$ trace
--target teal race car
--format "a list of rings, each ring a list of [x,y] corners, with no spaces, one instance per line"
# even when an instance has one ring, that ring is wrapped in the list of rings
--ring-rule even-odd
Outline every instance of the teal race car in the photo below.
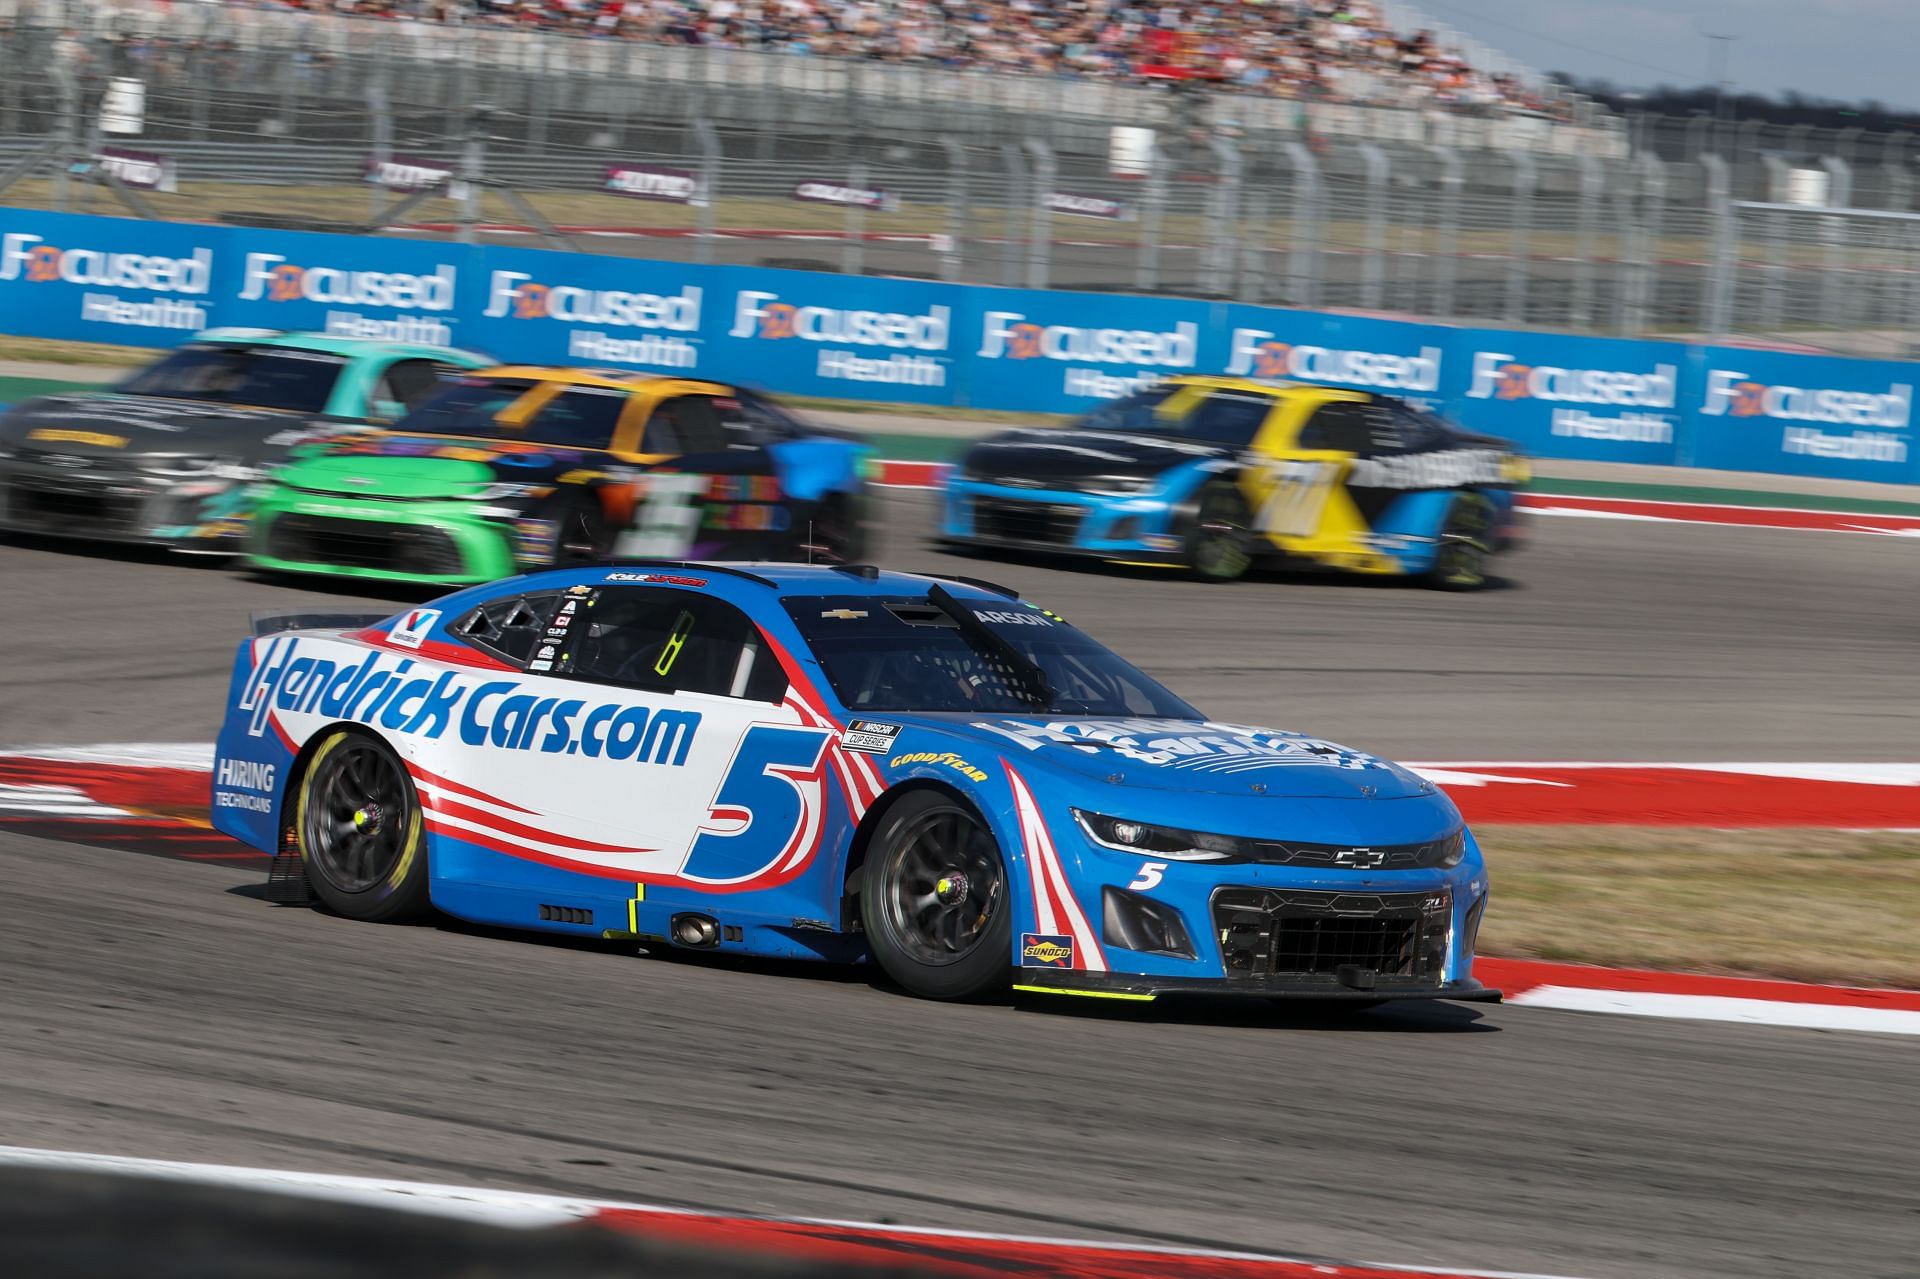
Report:
[[[252,329],[210,329],[111,387],[32,398],[0,412],[0,530],[95,540],[154,544],[181,551],[230,554],[243,550],[253,486],[296,445],[396,420],[438,390],[446,380],[493,362],[481,354],[443,347]]]

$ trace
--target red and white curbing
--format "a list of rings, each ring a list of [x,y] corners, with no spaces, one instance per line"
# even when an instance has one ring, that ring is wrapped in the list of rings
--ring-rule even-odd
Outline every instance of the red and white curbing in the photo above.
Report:
[[[1565,495],[1548,492],[1524,492],[1518,496],[1518,506],[1535,515],[1678,524],[1711,524],[1735,527],[1803,530],[1899,537],[1920,537],[1920,516],[1717,503]],[[877,486],[916,489],[940,488],[952,466],[947,462],[883,459],[870,463],[869,480]]]
[[[1502,763],[1423,763],[1409,766],[1447,790],[1471,822],[1699,826],[1735,829],[1790,827],[1920,830],[1920,764],[1748,763],[1744,764]],[[210,831],[206,815],[212,748],[206,744],[134,743],[21,749],[0,754],[0,824],[61,838],[83,826],[88,839],[191,860],[254,863],[261,855]],[[1475,977],[1506,992],[1512,1004],[1576,1011],[1897,1034],[1920,1034],[1920,992],[1863,989],[1490,958],[1476,962]]]
[[[590,1223],[667,1242],[712,1249],[715,1254],[773,1254],[798,1261],[847,1265],[851,1276],[870,1266],[891,1273],[907,1267],[925,1274],[984,1279],[1014,1273],[1038,1279],[1550,1279],[1554,1277],[1500,1271],[1439,1269],[1415,1266],[1333,1263],[1262,1254],[1121,1244],[814,1219],[728,1216],[636,1203],[397,1180],[0,1146],[0,1167],[102,1173],[295,1196],[527,1230],[555,1229]]]

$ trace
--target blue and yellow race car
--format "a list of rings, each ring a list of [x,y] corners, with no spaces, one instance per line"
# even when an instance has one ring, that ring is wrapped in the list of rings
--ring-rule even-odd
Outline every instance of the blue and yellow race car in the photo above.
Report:
[[[1191,374],[1170,379],[1101,406],[1067,427],[1014,430],[984,439],[971,448],[947,483],[938,531],[943,541],[969,549],[1040,552],[1139,564],[1183,566],[1204,580],[1232,581],[1264,562],[1309,563],[1355,573],[1412,577],[1446,589],[1474,589],[1487,583],[1487,558],[1513,543],[1516,532],[1514,490],[1531,478],[1528,466],[1507,441],[1469,433],[1404,401],[1360,390]]]
[[[1307,735],[1214,721],[1059,617],[989,583],[843,567],[641,561],[549,571],[478,586],[385,618],[304,618],[264,624],[238,647],[210,796],[216,828],[274,856],[274,892],[369,921],[440,912],[490,925],[703,950],[877,964],[910,993],[969,999],[1002,990],[1138,999],[1187,992],[1371,1001],[1412,998],[1498,999],[1473,978],[1474,945],[1489,890],[1481,853],[1452,802],[1425,779],[1385,760]]]

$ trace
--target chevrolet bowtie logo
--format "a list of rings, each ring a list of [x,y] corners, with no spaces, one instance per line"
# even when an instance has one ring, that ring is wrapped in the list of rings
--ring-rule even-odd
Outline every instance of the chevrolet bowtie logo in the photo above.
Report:
[[[1341,851],[1335,854],[1334,863],[1339,866],[1358,869],[1371,869],[1382,865],[1387,857],[1386,851],[1370,848],[1356,848]]]

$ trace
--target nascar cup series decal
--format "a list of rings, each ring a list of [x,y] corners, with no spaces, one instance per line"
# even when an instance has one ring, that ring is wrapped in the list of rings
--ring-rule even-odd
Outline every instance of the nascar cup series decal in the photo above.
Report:
[[[406,759],[418,787],[430,831],[489,850],[591,874],[726,889],[764,888],[801,874],[819,848],[825,820],[827,754],[835,729],[802,721],[792,708],[713,697],[692,711],[670,696],[506,672],[491,678],[350,643],[293,636],[257,641],[256,662],[237,703],[248,737],[277,736],[293,751],[323,728],[346,719],[380,729]],[[608,795],[633,795],[639,779],[646,801],[609,812]]]

